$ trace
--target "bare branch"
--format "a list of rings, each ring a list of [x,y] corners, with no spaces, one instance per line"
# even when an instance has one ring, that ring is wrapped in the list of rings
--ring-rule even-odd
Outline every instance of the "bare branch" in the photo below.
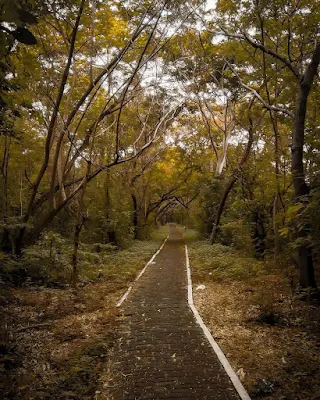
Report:
[[[234,69],[230,63],[226,60],[230,69],[238,79],[239,82],[241,86],[253,93],[256,98],[263,104],[263,106],[269,110],[280,112],[281,112],[287,115],[292,118],[294,118],[294,114],[289,110],[286,108],[281,107],[272,105],[266,102],[257,91],[244,83],[237,72]]]
[[[283,63],[294,75],[297,79],[298,79],[302,78],[297,70],[290,61],[290,60],[282,56],[276,52],[268,48],[262,44],[254,40],[245,32],[243,34],[243,38],[241,39],[244,39],[252,46],[277,59]]]

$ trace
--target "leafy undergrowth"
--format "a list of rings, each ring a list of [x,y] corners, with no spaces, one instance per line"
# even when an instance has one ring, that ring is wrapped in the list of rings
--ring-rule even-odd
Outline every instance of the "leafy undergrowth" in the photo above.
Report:
[[[2,281],[7,286],[16,286],[37,285],[49,287],[67,287],[70,280],[72,267],[71,262],[73,251],[73,242],[54,234],[54,241],[50,238],[44,238],[35,245],[24,250],[22,257],[18,258],[0,253],[0,261],[2,265],[0,273],[0,285]],[[143,261],[158,247],[160,242],[167,236],[167,227],[163,227],[156,231],[151,241],[134,241],[130,247],[121,250],[117,247],[111,244],[103,244],[99,243],[91,244],[80,244],[78,255],[79,278],[81,283],[85,284],[103,278],[120,283],[132,280],[135,277],[137,269],[141,266],[141,261]]]
[[[180,226],[180,230],[183,234],[183,240],[187,242],[187,243],[191,243],[197,240],[199,240],[200,236],[199,232],[196,230],[189,228],[182,228],[182,230]]]
[[[65,282],[70,271],[67,264],[65,272],[60,265],[61,278],[56,274],[57,268],[52,264],[52,271],[48,270],[44,281],[35,281],[33,276],[29,276],[25,257],[23,268],[25,273],[16,286],[14,279],[1,283],[0,300],[1,314],[4,322],[0,332],[0,370],[2,377],[0,384],[0,391],[4,400],[15,399],[27,400],[54,399],[93,399],[99,384],[99,377],[106,366],[116,333],[118,322],[116,303],[122,295],[128,282],[132,280],[159,246],[159,240],[163,240],[164,232],[160,232],[156,240],[148,242],[135,242],[132,247],[122,251],[98,244],[86,248],[82,247],[80,255],[81,261],[80,283],[75,291]],[[38,263],[41,258],[41,253],[36,257],[36,248],[30,250]],[[64,248],[58,252],[65,255],[68,251]],[[31,264],[30,271],[35,272]]]
[[[130,282],[136,277],[137,273],[142,267],[142,263],[148,260],[151,256],[159,247],[159,240],[146,242],[140,241],[136,241],[130,248],[120,251],[104,254],[103,256],[99,252],[99,258],[95,258],[88,262],[88,255],[85,255],[86,259],[85,263],[83,263],[82,272],[83,276],[87,279],[97,279],[101,278],[120,284],[124,284]],[[162,240],[163,235],[159,235],[158,238]]]
[[[314,300],[302,301],[292,290],[292,277],[288,278],[271,263],[254,260],[230,248],[219,245],[212,246],[204,242],[198,242],[191,245],[189,251],[193,277],[195,302],[204,320],[252,397],[273,400],[318,400],[320,396],[320,306]]]
[[[215,244],[211,245],[206,241],[201,241],[192,245],[190,249],[193,262],[195,266],[194,271],[195,276],[198,280],[207,279],[211,279],[215,281],[224,281],[237,279],[240,280],[265,274],[266,272],[264,262],[252,258],[244,256],[241,252],[237,251],[231,247],[225,246],[221,244]]]

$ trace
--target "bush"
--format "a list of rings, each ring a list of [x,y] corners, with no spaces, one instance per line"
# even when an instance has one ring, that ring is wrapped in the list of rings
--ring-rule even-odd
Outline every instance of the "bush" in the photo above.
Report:
[[[70,278],[71,269],[70,260],[71,258],[69,249],[66,251],[52,252],[40,246],[34,246],[25,250],[21,259],[20,264],[27,271],[27,276],[31,278],[32,281],[41,284],[46,284],[56,282],[67,283]]]
[[[247,249],[252,253],[252,241],[249,228],[242,220],[237,220],[221,225],[219,234],[219,238],[222,244],[226,246],[231,246],[237,249]]]
[[[112,253],[118,250],[118,247],[113,244],[109,243],[108,244],[94,243],[92,246],[92,251],[98,253],[103,253],[101,252],[108,253]]]

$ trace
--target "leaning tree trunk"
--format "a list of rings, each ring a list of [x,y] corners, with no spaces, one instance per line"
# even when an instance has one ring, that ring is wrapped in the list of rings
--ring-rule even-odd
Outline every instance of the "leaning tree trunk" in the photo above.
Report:
[[[221,217],[228,197],[230,192],[235,184],[238,180],[241,174],[241,169],[245,164],[249,157],[251,150],[253,142],[253,127],[252,122],[250,117],[249,139],[246,148],[239,165],[235,171],[233,172],[232,176],[227,185],[220,201],[218,209],[213,227],[210,239],[212,245],[214,243],[217,237],[219,230]]]
[[[292,162],[291,166],[295,196],[296,202],[303,202],[306,206],[309,201],[309,188],[306,182],[305,177],[303,161],[303,154],[305,123],[308,98],[313,81],[317,73],[318,66],[320,61],[320,44],[318,44],[312,58],[300,83],[298,97],[296,106],[292,142]],[[298,262],[300,271],[300,286],[303,288],[311,287],[315,289],[316,285],[312,255],[312,251],[306,240],[307,232],[304,228],[298,230],[297,238],[299,245],[297,251]]]
[[[23,220],[24,224],[19,230],[15,238],[15,254],[20,256],[24,247],[34,245],[40,237],[42,233],[54,219],[59,213],[74,197],[79,191],[74,191],[67,199],[63,201],[53,209],[50,210],[34,219],[33,226],[30,230],[26,228],[26,220]],[[83,185],[81,189],[83,191]]]
[[[217,237],[219,230],[221,217],[229,194],[239,177],[238,175],[239,171],[237,171],[229,181],[227,185],[220,201],[215,220],[211,235],[211,243],[212,245],[215,241]]]

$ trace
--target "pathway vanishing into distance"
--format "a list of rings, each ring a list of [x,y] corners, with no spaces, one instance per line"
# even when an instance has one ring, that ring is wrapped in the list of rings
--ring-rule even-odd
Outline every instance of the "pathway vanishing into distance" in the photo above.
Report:
[[[187,302],[187,282],[185,252],[181,233],[171,224],[169,238],[164,247],[134,287],[127,299],[121,306],[122,321],[120,335],[111,359],[111,372],[112,381],[108,383],[109,388],[107,398],[117,400],[154,399],[185,399],[240,400],[239,396],[200,327],[196,322]]]

